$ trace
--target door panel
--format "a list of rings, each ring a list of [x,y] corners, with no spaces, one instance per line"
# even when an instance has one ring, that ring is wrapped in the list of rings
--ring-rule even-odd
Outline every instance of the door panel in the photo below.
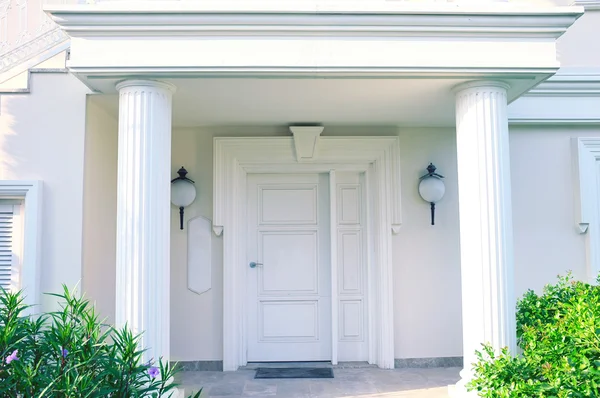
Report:
[[[248,204],[247,218],[248,236],[247,263],[256,262],[257,266],[247,270],[247,289],[248,361],[310,361],[331,359],[331,282],[329,224],[329,189],[327,176],[316,174],[250,174],[248,178]]]

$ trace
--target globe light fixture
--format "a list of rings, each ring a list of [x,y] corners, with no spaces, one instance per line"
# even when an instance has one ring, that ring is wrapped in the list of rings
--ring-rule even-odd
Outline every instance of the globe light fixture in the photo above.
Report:
[[[188,171],[182,166],[178,171],[179,176],[171,181],[171,201],[173,205],[179,208],[180,220],[180,229],[183,230],[183,224],[184,208],[192,204],[196,197],[196,189],[194,183],[194,181],[186,177]]]
[[[436,168],[431,162],[427,168],[428,173],[420,178],[419,188],[419,193],[423,200],[430,203],[431,213],[431,225],[435,225],[435,204],[441,200],[445,193],[445,185],[442,179],[444,178],[442,175],[435,173]]]

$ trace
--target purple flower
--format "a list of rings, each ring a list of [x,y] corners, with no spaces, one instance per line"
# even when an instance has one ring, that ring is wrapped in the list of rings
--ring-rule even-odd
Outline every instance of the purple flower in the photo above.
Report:
[[[66,358],[69,352],[66,348],[63,348],[62,350],[62,354],[63,358]]]
[[[158,368],[153,366],[149,368],[148,371],[149,376],[153,379],[159,376],[160,372]]]
[[[14,350],[12,354],[5,358],[6,364],[10,364],[12,361],[20,359],[17,356],[18,350]]]

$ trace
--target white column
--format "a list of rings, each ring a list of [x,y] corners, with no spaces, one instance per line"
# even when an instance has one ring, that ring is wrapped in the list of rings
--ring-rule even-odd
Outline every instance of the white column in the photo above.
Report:
[[[116,290],[116,326],[122,326],[126,324],[136,333],[144,332],[139,347],[148,348],[143,360],[163,358],[168,361],[170,341],[170,316],[169,312],[170,284],[170,182],[171,156],[171,103],[174,86],[164,82],[145,80],[130,80],[119,83],[116,87],[119,92],[118,171]]]
[[[464,368],[461,374],[461,381],[457,386],[457,392],[464,394],[463,386],[472,376],[472,363],[476,362],[475,350],[481,350],[481,343],[490,343],[497,349],[508,346],[513,354],[516,348],[515,305],[513,286],[513,253],[511,191],[507,107],[507,84],[493,81],[476,81],[464,84],[456,88],[456,117],[461,259],[462,287],[462,309]]]

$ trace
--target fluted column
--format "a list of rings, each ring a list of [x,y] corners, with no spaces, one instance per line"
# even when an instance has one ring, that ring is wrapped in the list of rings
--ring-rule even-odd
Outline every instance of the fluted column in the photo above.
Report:
[[[464,367],[456,392],[464,393],[463,385],[472,377],[472,363],[476,361],[475,350],[481,350],[481,343],[490,343],[497,349],[508,346],[514,354],[516,345],[513,267],[513,252],[511,190],[507,108],[507,90],[509,86],[502,82],[486,81],[477,81],[467,83],[456,88],[456,126],[460,225],[463,341]]]
[[[116,326],[128,325],[135,333],[144,333],[139,346],[149,350],[143,355],[145,360],[162,358],[169,359],[170,329],[169,300],[170,296],[170,187],[171,149],[171,103],[174,86],[163,82],[147,80],[127,80],[116,85],[119,95],[117,237],[116,282]]]

